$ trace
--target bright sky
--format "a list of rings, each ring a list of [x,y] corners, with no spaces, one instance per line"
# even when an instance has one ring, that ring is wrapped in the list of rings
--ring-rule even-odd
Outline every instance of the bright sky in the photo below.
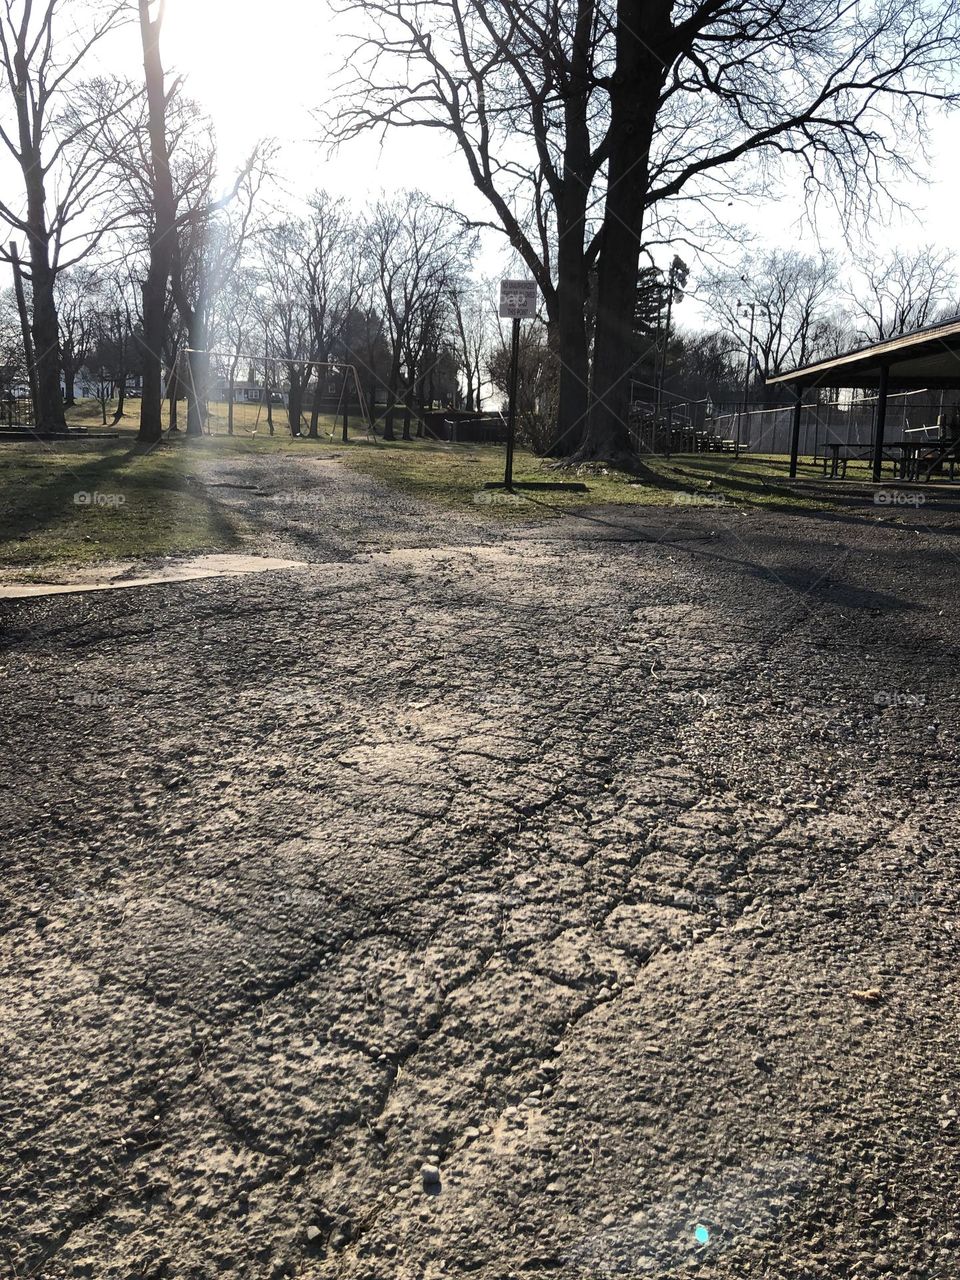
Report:
[[[305,193],[319,186],[357,200],[386,188],[415,185],[480,216],[488,214],[442,134],[425,130],[399,132],[383,147],[371,138],[356,142],[329,160],[314,140],[320,129],[309,113],[329,99],[341,52],[332,31],[332,14],[324,0],[181,0],[169,0],[164,52],[166,64],[188,73],[190,90],[215,119],[225,164],[233,164],[247,152],[258,137],[273,136],[283,145],[281,166],[291,190]],[[960,207],[960,170],[955,162],[960,131],[960,118],[941,120],[931,140],[935,180],[930,187],[907,192],[920,217],[877,228],[872,241],[879,246],[932,242],[955,249],[957,212]],[[727,212],[732,224],[746,224],[769,246],[801,243],[812,253],[818,247],[808,227],[797,226],[797,202],[788,198],[759,210],[735,206]],[[822,226],[822,243],[844,250],[839,227]],[[482,266],[495,271],[500,252],[491,244]]]
[[[397,186],[415,186],[449,199],[463,190],[445,144],[428,131],[395,135],[385,148],[371,138],[358,141],[331,160],[315,142],[321,130],[310,112],[328,102],[342,53],[331,33],[331,11],[323,0],[169,0],[163,51],[166,64],[188,73],[189,90],[214,117],[224,160],[228,165],[243,157],[259,137],[275,137],[283,146],[281,165],[290,185],[306,194],[319,186],[353,197]]]

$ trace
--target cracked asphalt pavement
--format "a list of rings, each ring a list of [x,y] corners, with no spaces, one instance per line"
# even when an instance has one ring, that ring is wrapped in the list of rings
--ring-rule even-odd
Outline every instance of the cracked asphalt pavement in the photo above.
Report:
[[[748,1277],[952,1280],[960,1271],[960,995],[958,991],[957,510],[784,514],[682,506],[513,525],[430,510],[332,462],[261,456],[206,463],[197,480],[261,528],[255,551],[308,561],[294,571],[3,603],[3,874],[0,886],[0,1276],[175,1280],[436,1280],[440,1277]]]

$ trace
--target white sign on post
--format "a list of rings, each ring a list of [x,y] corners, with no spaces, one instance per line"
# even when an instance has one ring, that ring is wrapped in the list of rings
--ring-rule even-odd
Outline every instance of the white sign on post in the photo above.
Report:
[[[499,317],[509,319],[532,319],[536,317],[537,305],[537,286],[534,280],[502,280],[500,286],[500,294]]]

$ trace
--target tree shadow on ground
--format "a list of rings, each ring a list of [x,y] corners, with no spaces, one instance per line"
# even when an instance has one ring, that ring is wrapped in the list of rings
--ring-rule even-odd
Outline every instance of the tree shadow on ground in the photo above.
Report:
[[[198,539],[225,550],[241,545],[238,521],[223,505],[192,484],[172,452],[150,446],[126,445],[90,456],[56,451],[0,456],[0,476],[5,497],[0,515],[0,551],[6,561],[60,558],[66,550],[94,542],[100,555],[163,554],[166,549],[191,549]]]

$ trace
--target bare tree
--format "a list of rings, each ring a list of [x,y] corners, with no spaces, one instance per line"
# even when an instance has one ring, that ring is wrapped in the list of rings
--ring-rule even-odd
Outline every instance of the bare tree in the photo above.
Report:
[[[50,430],[65,426],[60,379],[60,357],[55,285],[57,273],[75,264],[92,251],[106,233],[109,222],[99,215],[105,185],[95,143],[114,112],[123,107],[123,92],[120,86],[100,99],[94,112],[80,115],[70,107],[79,75],[96,46],[125,18],[126,0],[48,0],[38,5],[29,0],[5,0],[0,9],[0,87],[4,92],[0,113],[0,140],[19,168],[22,178],[23,206],[8,198],[0,199],[0,217],[27,240],[32,302],[32,345],[34,350],[37,426]]]
[[[134,336],[133,305],[135,287],[121,267],[97,277],[87,299],[87,350],[84,363],[85,370],[92,375],[95,395],[100,404],[103,424],[107,424],[107,414],[111,400],[116,400],[113,426],[123,418],[128,377],[139,363]]]
[[[420,192],[413,191],[377,201],[367,227],[366,250],[376,271],[379,297],[391,350],[391,362],[387,385],[388,403],[383,438],[395,440],[394,421],[401,389],[404,408],[404,436],[409,438],[412,395],[422,373],[421,364],[429,348],[453,279],[465,265],[469,267],[476,246],[464,238],[462,230],[448,211],[434,205]]]
[[[630,291],[645,234],[649,236],[665,206],[684,200],[708,200],[736,176],[749,176],[764,190],[787,159],[800,162],[810,198],[826,197],[845,207],[846,214],[868,207],[889,176],[909,169],[909,155],[902,138],[924,134],[926,107],[957,100],[956,49],[960,11],[955,0],[871,0],[855,7],[817,0],[699,0],[676,7],[668,0],[617,0],[615,63],[610,76],[606,183],[598,276],[597,317],[588,453],[593,456],[628,455],[627,415],[629,347],[625,323],[632,301]]]
[[[302,221],[292,219],[264,228],[259,237],[257,274],[263,305],[261,309],[269,350],[273,359],[286,365],[288,423],[293,437],[301,434],[305,392],[313,375],[314,355],[314,333],[309,282],[306,267],[309,256],[309,231]]]
[[[152,21],[149,4],[140,6],[140,28],[144,51],[146,92],[128,81],[124,110],[116,112],[95,141],[99,160],[112,182],[113,203],[123,220],[124,235],[117,252],[138,279],[141,296],[139,335],[143,368],[140,439],[149,443],[162,438],[161,406],[164,365],[169,371],[168,389],[171,393],[171,430],[176,430],[179,334],[170,289],[174,265],[178,263],[180,220],[186,210],[192,215],[209,195],[215,148],[212,126],[200,109],[183,94],[183,81],[176,77],[168,87],[159,52],[164,6],[161,2]],[[90,84],[82,96],[94,100],[105,91],[103,81]]]
[[[956,102],[957,0],[871,0],[852,8],[833,0],[607,0],[586,8],[569,0],[544,0],[527,19],[528,6],[508,0],[492,7],[487,0],[358,0],[348,8],[371,19],[352,60],[357,87],[333,132],[341,138],[368,127],[436,126],[452,131],[474,180],[544,292],[549,317],[559,316],[548,233],[540,242],[537,232],[554,218],[557,253],[572,238],[588,267],[597,258],[597,301],[588,434],[583,456],[630,460],[627,419],[636,281],[641,253],[673,217],[726,196],[734,183],[769,192],[787,161],[800,164],[810,199],[832,198],[850,213],[889,191],[888,179],[911,168],[903,138],[922,136],[927,106]],[[598,235],[579,233],[585,222],[570,190],[556,187],[554,173],[571,176],[590,202],[601,179],[602,219]],[[578,317],[586,308],[586,276],[582,270],[555,276],[568,284]],[[521,188],[528,194],[522,217],[509,192]],[[559,211],[568,194],[574,211],[567,230]],[[526,138],[536,151],[531,165],[522,146]],[[571,376],[564,344],[562,376]]]
[[[837,263],[831,254],[815,257],[792,250],[774,250],[765,254],[747,254],[733,269],[711,273],[700,282],[701,294],[725,329],[736,337],[740,350],[745,353],[752,328],[753,336],[752,358],[756,362],[748,377],[758,374],[762,384],[766,378],[806,364],[819,357],[827,355],[837,307]]]
[[[357,229],[353,219],[348,215],[344,201],[319,190],[310,200],[309,213],[304,224],[303,248],[301,264],[310,322],[313,358],[317,366],[317,382],[312,399],[309,428],[310,438],[318,437],[321,397],[321,379],[320,366],[330,362],[342,336],[344,326],[359,297],[361,262],[356,251]]]
[[[258,148],[248,161],[230,193],[221,199],[212,199],[208,194],[215,178],[215,152],[211,150],[200,197],[194,206],[177,215],[177,242],[171,274],[171,287],[187,336],[187,395],[188,411],[187,434],[193,437],[202,433],[209,364],[209,337],[216,325],[216,310],[226,284],[238,269],[248,242],[255,231],[254,218],[258,194],[266,173],[266,152]]]
[[[57,277],[55,288],[60,339],[61,364],[63,375],[65,408],[75,405],[75,386],[77,373],[85,363],[91,338],[94,303],[100,284],[100,277],[97,268],[84,265],[79,265],[71,270],[62,272]]]
[[[945,312],[953,316],[957,310],[957,277],[954,254],[947,250],[940,250],[928,245],[909,253],[899,249],[887,254],[867,254],[858,263],[862,283],[848,291],[859,336],[866,341],[877,341],[897,336],[932,322]]]
[[[125,249],[146,259],[142,275],[142,343],[145,370],[140,439],[159,440],[161,432],[160,402],[164,354],[177,362],[169,365],[171,381],[186,390],[188,407],[187,435],[202,433],[208,338],[218,294],[239,263],[245,243],[252,231],[257,196],[268,173],[273,146],[258,142],[224,194],[215,193],[218,181],[216,141],[212,123],[184,93],[180,77],[168,84],[158,49],[164,14],[163,0],[151,19],[151,0],[140,0],[140,27],[144,53],[146,96],[131,96],[125,116],[116,118],[99,142],[102,161],[118,179],[117,200],[134,234]],[[173,342],[167,289],[172,293],[185,335],[185,343]],[[125,148],[118,145],[117,133],[130,140]]]
[[[353,301],[346,314],[336,346],[336,355],[356,368],[366,390],[372,426],[375,417],[379,390],[388,384],[391,359],[387,330],[383,309],[379,302],[378,278],[366,253],[366,237],[364,229],[360,228],[353,241],[350,254],[350,291]]]
[[[177,90],[176,83],[168,92],[160,48],[165,5],[163,0],[157,0],[156,15],[151,17],[151,0],[138,0],[138,5],[147,107],[147,134],[149,141],[149,165],[143,169],[149,176],[149,264],[142,285],[143,383],[139,437],[142,442],[153,443],[162,439],[162,352],[166,335],[166,295],[176,251],[176,202],[174,194],[167,129],[167,112],[170,98]]]
[[[227,434],[232,436],[234,432],[234,405],[237,374],[242,360],[252,352],[255,342],[255,303],[256,278],[249,269],[240,268],[231,274],[224,287],[216,321],[215,337],[218,344],[222,341],[226,350]]]
[[[488,281],[481,284],[468,280],[458,280],[450,287],[450,299],[453,335],[460,370],[466,384],[465,409],[480,410],[482,406],[483,370],[489,348],[491,311],[487,295],[492,295],[493,283]]]
[[[438,126],[452,135],[466,161],[472,181],[491,207],[494,222],[537,282],[544,299],[561,387],[554,445],[569,451],[577,444],[585,422],[588,382],[588,338],[585,313],[589,273],[598,248],[590,213],[597,179],[604,161],[605,97],[602,82],[611,53],[610,15],[599,0],[427,0],[345,0],[344,11],[368,18],[364,34],[356,39],[348,70],[350,88],[330,124],[332,136],[342,141],[370,128]]]

